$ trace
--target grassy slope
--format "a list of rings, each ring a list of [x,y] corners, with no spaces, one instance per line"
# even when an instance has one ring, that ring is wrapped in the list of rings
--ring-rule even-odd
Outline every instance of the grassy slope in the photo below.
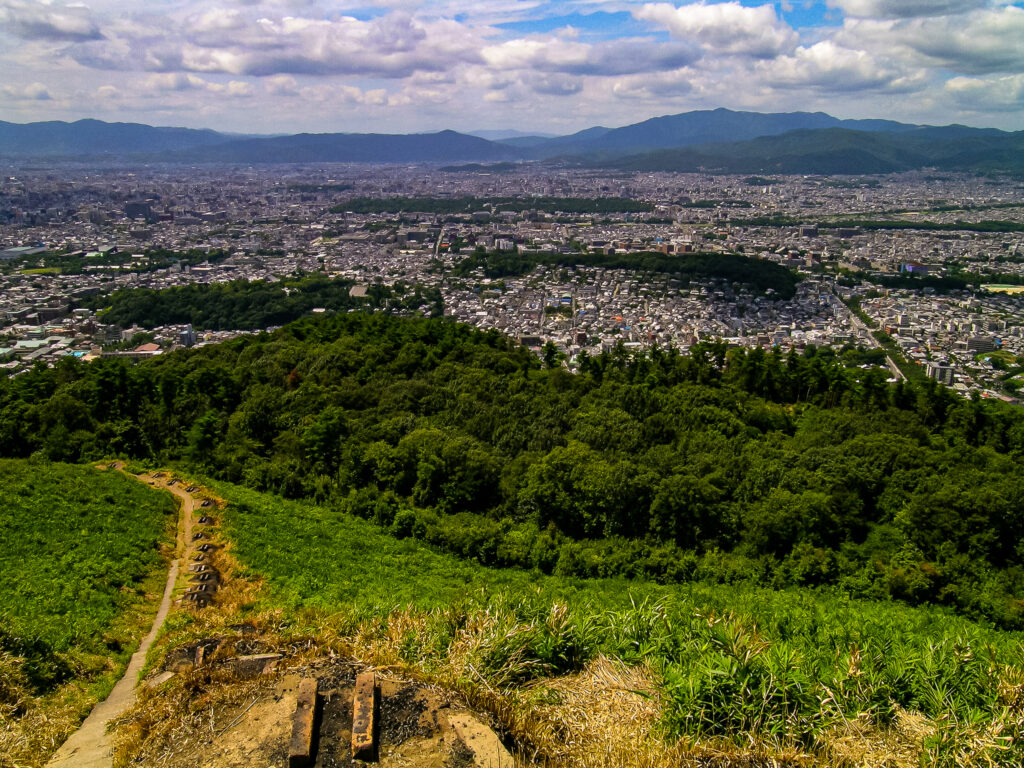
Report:
[[[79,466],[0,460],[0,485],[5,491],[0,511],[0,704],[0,752],[29,765],[45,757],[112,686],[138,641],[148,628],[161,593],[167,565],[159,547],[171,543],[176,509],[169,495],[155,492],[120,473]]]
[[[907,749],[959,764],[988,759],[1020,760],[1020,748],[1001,750],[995,733],[1016,734],[1021,722],[1021,682],[1022,636],[998,631],[931,609],[850,600],[822,593],[692,585],[666,587],[640,582],[567,580],[514,570],[493,570],[434,552],[412,540],[397,541],[371,524],[307,504],[286,501],[226,484],[216,484],[215,490],[230,502],[225,523],[237,557],[251,572],[268,576],[276,599],[292,605],[343,611],[365,620],[411,605],[436,617],[425,621],[403,653],[415,664],[434,665],[454,646],[456,633],[439,627],[454,608],[468,616],[485,609],[499,629],[475,648],[476,664],[494,687],[518,685],[532,677],[573,671],[597,653],[653,663],[661,676],[667,701],[664,716],[670,733],[680,737],[764,740],[827,752],[827,735],[853,718],[879,729],[896,729],[904,712],[921,713],[927,726]],[[551,607],[557,600],[569,604],[565,621]],[[517,659],[515,669],[503,664],[507,658]]]

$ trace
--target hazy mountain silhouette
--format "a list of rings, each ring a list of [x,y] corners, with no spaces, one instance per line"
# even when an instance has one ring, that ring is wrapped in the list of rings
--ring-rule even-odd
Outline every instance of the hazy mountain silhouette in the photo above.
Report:
[[[951,170],[1022,171],[1022,134],[955,125],[940,127],[918,126],[885,120],[842,120],[823,113],[756,113],[716,109],[659,117],[619,128],[593,127],[568,136],[552,138],[522,135],[496,141],[451,131],[415,134],[369,134],[335,133],[270,136],[239,136],[182,128],[158,128],[134,123],[106,123],[95,120],[17,124],[0,122],[0,155],[17,157],[114,158],[119,160],[200,163],[410,162],[487,163],[556,158],[579,164],[641,170],[802,173],[881,173],[931,166]]]
[[[610,159],[592,164],[623,170],[746,173],[872,174],[896,172],[929,167],[946,170],[1024,173],[1024,132],[1010,133],[953,126],[924,127],[898,132],[867,132],[837,128],[795,131],[776,136],[762,137],[744,142],[717,143],[677,149],[669,149]]]
[[[571,135],[557,138],[535,145],[534,152],[538,157],[595,152],[638,152],[649,150],[691,146],[713,142],[740,141],[805,129],[847,128],[865,131],[900,131],[913,130],[915,126],[884,120],[841,120],[821,112],[769,113],[739,112],[726,109],[715,109],[658,117],[635,124],[613,129],[593,128]]]
[[[234,140],[219,145],[168,154],[164,159],[180,159],[192,162],[296,163],[309,162],[442,162],[516,159],[518,151],[492,141],[447,130],[428,134],[308,134],[269,138]]]
[[[70,123],[57,121],[18,124],[0,121],[0,155],[32,157],[99,155],[122,156],[126,154],[158,152],[204,147],[230,141],[231,137],[209,130],[167,127],[155,127],[134,123],[107,123],[99,120],[85,119]]]

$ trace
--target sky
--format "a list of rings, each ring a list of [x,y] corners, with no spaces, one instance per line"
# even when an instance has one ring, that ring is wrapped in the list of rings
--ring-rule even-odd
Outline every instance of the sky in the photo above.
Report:
[[[1024,0],[887,0],[640,2],[613,0],[351,0],[0,0],[0,119],[15,122],[90,118],[249,133],[348,132],[406,133],[431,131],[499,129],[564,134],[597,125],[617,127],[660,115],[721,107],[762,112],[823,111],[841,118],[883,118],[915,123],[972,125],[1024,131]]]

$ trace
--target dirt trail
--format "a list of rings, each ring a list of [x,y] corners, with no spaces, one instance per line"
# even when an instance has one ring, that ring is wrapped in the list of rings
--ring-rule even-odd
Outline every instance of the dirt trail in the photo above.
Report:
[[[110,721],[124,713],[135,701],[135,687],[149,650],[169,611],[181,564],[192,530],[192,517],[195,506],[193,497],[178,486],[166,486],[167,478],[155,479],[147,474],[137,478],[155,487],[170,491],[181,500],[176,555],[169,570],[162,599],[151,629],[131,658],[125,673],[105,700],[96,705],[78,730],[70,736],[47,764],[46,768],[110,768],[112,764],[112,744],[106,730]],[[123,471],[123,463],[112,467]]]

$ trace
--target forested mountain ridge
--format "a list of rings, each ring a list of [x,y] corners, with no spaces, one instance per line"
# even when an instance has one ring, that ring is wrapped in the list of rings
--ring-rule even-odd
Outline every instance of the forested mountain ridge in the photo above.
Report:
[[[1024,167],[1020,158],[1024,140],[1024,132],[1011,133],[982,131],[974,129],[957,130],[956,125],[943,128],[924,127],[912,131],[876,132],[838,128],[799,130],[741,141],[671,148],[609,159],[595,159],[593,165],[631,171],[658,171],[731,173],[840,174],[858,175],[902,172],[927,167],[966,172],[1021,173]]]
[[[899,132],[914,131],[918,126],[885,120],[842,120],[822,112],[762,113],[719,108],[656,117],[634,124],[611,129],[593,128],[571,135],[552,138],[532,145],[532,152],[539,156],[566,155],[579,155],[597,152],[628,153],[692,146],[721,142],[741,142],[765,136],[773,136],[798,131],[822,131],[835,128],[868,132]],[[980,133],[982,129],[966,129]]]
[[[687,355],[660,349],[635,356],[620,349],[582,362],[582,374],[542,366],[535,356],[496,333],[484,333],[450,322],[353,313],[297,322],[279,330],[130,365],[114,358],[42,368],[0,383],[0,445],[6,454],[76,461],[111,454],[182,462],[220,478],[291,497],[308,497],[489,565],[514,565],[569,576],[637,575],[667,581],[753,582],[774,585],[829,585],[855,596],[945,604],[1006,627],[1022,628],[1024,482],[1018,470],[1024,447],[1024,414],[1003,404],[963,400],[937,384],[888,386],[882,368],[848,368],[828,350],[793,353],[729,350],[722,344],[700,344]]]
[[[76,122],[0,123],[0,156],[82,158],[141,162],[249,164],[327,162],[384,163],[464,163],[472,161],[501,164],[550,160],[634,171],[707,171],[722,173],[809,173],[838,174],[889,173],[925,167],[980,173],[1020,173],[1022,134],[960,125],[922,126],[883,120],[840,120],[824,113],[758,113],[716,109],[661,116],[617,128],[593,127],[565,137],[492,140],[448,130],[417,134],[326,133],[273,136],[236,136],[208,131],[86,120]]]

